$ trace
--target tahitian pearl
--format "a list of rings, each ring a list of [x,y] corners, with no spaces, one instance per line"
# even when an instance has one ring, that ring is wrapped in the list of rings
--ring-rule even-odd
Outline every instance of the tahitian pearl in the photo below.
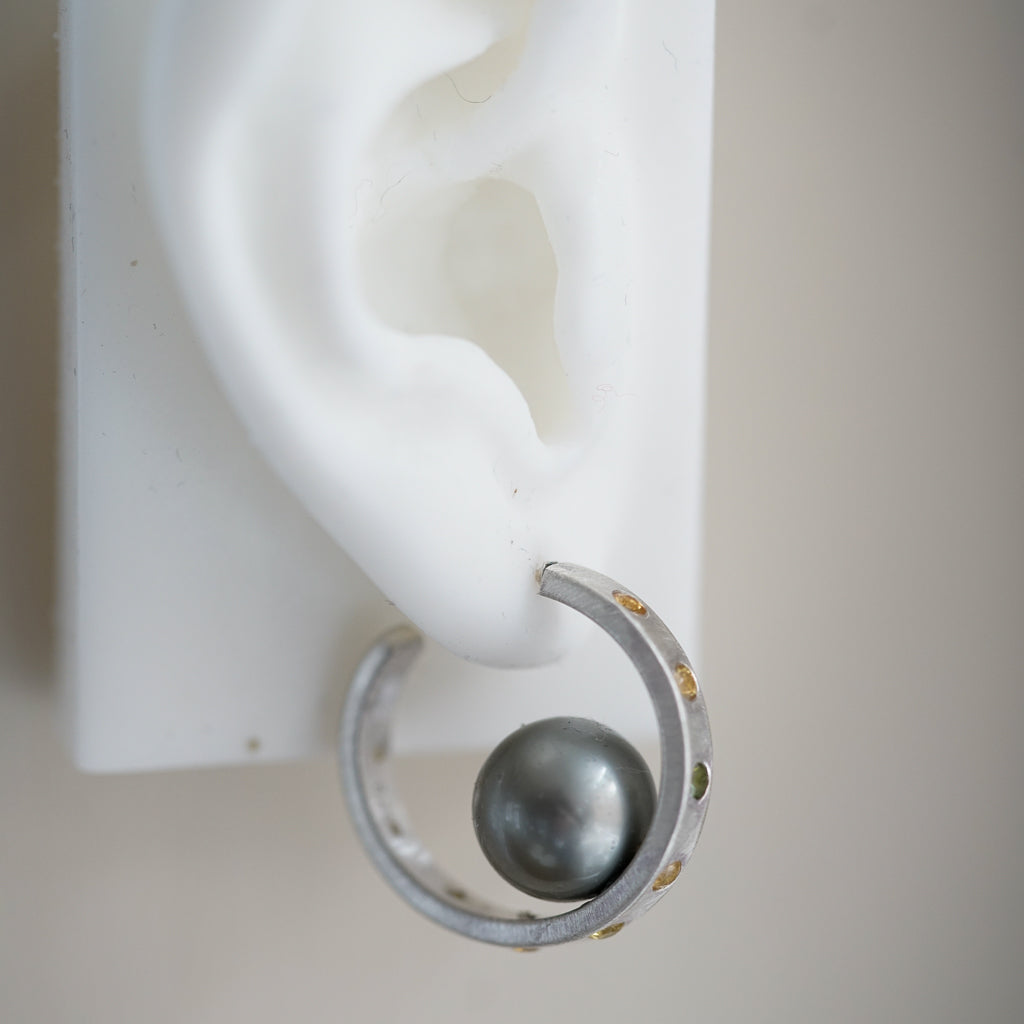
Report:
[[[479,843],[494,869],[515,887],[533,896],[549,900],[578,901],[598,895],[628,866],[648,830],[656,804],[656,790],[650,770],[637,750],[616,732],[588,719],[559,717],[527,724],[501,742],[487,759],[478,776],[473,795],[473,822]]]

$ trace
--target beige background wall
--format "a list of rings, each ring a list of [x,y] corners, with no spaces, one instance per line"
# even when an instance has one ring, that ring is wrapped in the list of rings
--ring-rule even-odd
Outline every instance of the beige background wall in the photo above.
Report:
[[[1020,746],[1024,703],[1024,8],[1015,2],[763,3],[720,0],[707,517],[705,684],[716,727],[716,794],[703,844],[677,889],[649,918],[611,941],[526,956],[467,944],[424,923],[392,898],[356,852],[329,763],[117,778],[82,778],[70,768],[54,735],[49,619],[53,496],[55,61],[50,4],[8,0],[0,10],[0,947],[0,1019],[12,1022],[254,1022],[288,1020],[547,1021],[1016,1021],[1024,1018],[1024,773]],[[438,808],[431,831],[454,857],[468,839],[463,805],[435,796],[470,778],[471,758],[414,765],[411,799]]]

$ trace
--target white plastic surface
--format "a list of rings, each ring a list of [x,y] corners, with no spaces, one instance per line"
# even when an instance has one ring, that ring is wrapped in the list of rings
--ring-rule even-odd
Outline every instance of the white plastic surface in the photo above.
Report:
[[[344,553],[342,543],[409,617],[457,651],[497,663],[528,663],[571,649],[558,665],[514,672],[471,664],[435,648],[424,664],[398,728],[401,746],[424,751],[483,745],[543,713],[589,714],[638,737],[650,731],[651,715],[623,660],[584,622],[566,630],[533,591],[533,568],[551,558],[589,563],[644,595],[695,654],[699,532],[713,11],[706,3],[593,5],[593,31],[578,40],[547,19],[560,5],[440,4],[415,32],[393,32],[426,5],[121,3],[71,3],[64,25],[65,169],[65,652],[75,758],[89,770],[123,770],[307,756],[329,749],[348,674],[377,632],[403,617]],[[401,97],[432,75],[458,95],[460,107],[437,99],[453,144],[405,168]],[[488,301],[440,305],[424,268],[435,267],[438,221],[456,254],[445,266]],[[511,37],[523,59],[487,102],[467,96],[494,68],[463,65]],[[495,328],[495,299],[509,316],[549,302],[521,350]],[[378,55],[354,92],[351,65],[334,59],[347,38]],[[475,272],[491,230],[507,244],[508,260]],[[238,69],[255,63],[269,76],[255,86]],[[541,90],[542,73],[559,64],[565,78]],[[502,99],[505,112],[483,121],[477,109]],[[561,14],[581,24],[585,8],[563,3]],[[429,189],[445,191],[423,226]],[[250,434],[293,491],[284,485],[246,436]],[[519,291],[492,290],[516,273]],[[209,124],[244,126],[230,138]]]

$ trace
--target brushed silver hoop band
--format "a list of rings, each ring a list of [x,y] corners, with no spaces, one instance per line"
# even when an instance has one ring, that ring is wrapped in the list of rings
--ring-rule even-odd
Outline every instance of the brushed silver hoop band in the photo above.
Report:
[[[388,764],[391,720],[397,697],[423,642],[420,634],[409,626],[397,627],[382,636],[361,661],[351,684],[340,724],[338,747],[343,789],[357,833],[378,870],[413,907],[442,926],[479,941],[523,949],[613,935],[660,900],[690,858],[704,822],[709,797],[712,763],[711,737],[705,705],[686,654],[671,632],[640,598],[601,574],[569,563],[549,563],[540,575],[540,594],[577,610],[599,625],[623,649],[645,683],[656,713],[661,751],[661,769],[656,810],[647,834],[630,865],[605,891],[575,909],[542,918],[501,908],[473,896],[436,866],[428,850],[414,834],[392,782]]]

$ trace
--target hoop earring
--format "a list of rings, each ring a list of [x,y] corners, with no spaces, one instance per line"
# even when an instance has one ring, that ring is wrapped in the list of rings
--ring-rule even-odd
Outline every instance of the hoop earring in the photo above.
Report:
[[[388,763],[390,724],[397,697],[423,642],[420,634],[409,626],[396,627],[380,638],[359,664],[348,694],[339,731],[339,756],[343,786],[355,828],[372,861],[392,886],[414,908],[442,926],[479,941],[526,950],[587,938],[602,939],[614,935],[653,906],[668,890],[692,855],[706,816],[711,783],[712,753],[710,730],[703,697],[684,650],[665,625],[639,597],[599,573],[572,564],[552,562],[540,574],[540,595],[572,607],[600,626],[623,649],[645,683],[656,714],[661,750],[661,770],[656,802],[627,864],[582,906],[545,918],[503,909],[473,896],[436,866],[431,855],[413,831],[392,783]],[[478,837],[494,842],[495,820],[486,820],[487,803],[497,793],[485,763],[474,799]],[[618,788],[622,829],[636,831],[628,822],[638,796]],[[503,756],[518,757],[523,753],[519,730],[499,747],[512,743]],[[592,722],[599,745],[607,745],[609,731]],[[502,854],[484,849],[501,870]],[[511,876],[505,864],[505,877],[536,895]]]

